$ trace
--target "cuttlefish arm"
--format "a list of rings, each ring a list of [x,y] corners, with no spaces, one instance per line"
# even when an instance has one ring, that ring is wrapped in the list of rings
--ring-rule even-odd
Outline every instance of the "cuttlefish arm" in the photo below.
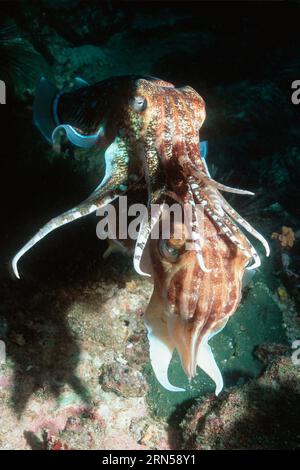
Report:
[[[184,392],[185,389],[172,385],[168,378],[168,370],[172,357],[175,345],[170,336],[169,333],[167,324],[163,317],[163,312],[161,311],[160,302],[156,297],[156,293],[154,291],[145,316],[145,324],[147,329],[149,344],[149,353],[152,367],[155,375],[159,383],[167,390],[173,392]]]
[[[52,219],[42,227],[34,237],[30,239],[28,243],[15,255],[12,261],[12,268],[16,277],[20,278],[18,270],[18,262],[23,255],[43,238],[54,230],[66,224],[92,213],[105,206],[127,191],[129,185],[128,180],[127,163],[128,159],[122,141],[117,138],[107,149],[105,153],[106,172],[102,182],[96,188],[91,195],[77,206]]]

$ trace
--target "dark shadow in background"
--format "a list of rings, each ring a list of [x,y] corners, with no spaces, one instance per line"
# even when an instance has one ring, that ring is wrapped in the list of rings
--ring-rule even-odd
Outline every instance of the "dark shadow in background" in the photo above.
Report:
[[[58,397],[63,386],[67,383],[88,406],[90,399],[87,388],[79,379],[76,374],[80,351],[75,334],[70,330],[66,316],[68,309],[79,293],[84,291],[86,285],[95,280],[97,266],[101,265],[101,252],[106,245],[95,237],[96,219],[87,219],[55,231],[22,259],[20,265],[21,280],[16,280],[10,272],[9,265],[14,254],[47,220],[82,201],[90,191],[83,177],[73,171],[68,160],[57,160],[51,163],[41,156],[48,148],[32,125],[32,111],[23,107],[13,96],[8,96],[8,105],[0,107],[2,128],[0,136],[6,136],[0,159],[0,179],[1,228],[0,237],[1,250],[0,261],[0,338],[6,342],[7,358],[13,362],[14,374],[11,401],[11,405],[16,413],[20,417],[31,395],[40,391],[45,398],[52,396]]]
[[[180,425],[185,416],[187,412],[195,403],[195,398],[187,400],[179,406],[177,406],[175,410],[171,415],[168,420],[168,437],[170,448],[176,450],[181,449],[183,440],[182,430]]]

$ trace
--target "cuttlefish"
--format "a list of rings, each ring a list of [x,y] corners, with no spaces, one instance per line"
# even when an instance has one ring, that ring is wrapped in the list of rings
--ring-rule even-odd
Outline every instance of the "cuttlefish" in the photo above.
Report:
[[[168,368],[175,348],[179,354],[182,366],[189,379],[194,378],[198,365],[215,383],[215,394],[219,394],[223,387],[223,380],[209,344],[210,339],[224,328],[230,316],[234,314],[241,300],[242,283],[250,256],[221,234],[216,223],[203,211],[202,230],[203,239],[202,256],[209,271],[203,271],[199,265],[195,250],[186,249],[188,234],[185,225],[182,225],[181,236],[171,234],[170,239],[150,239],[145,250],[147,267],[153,278],[154,290],[145,315],[145,321],[149,337],[151,363],[157,378],[163,387],[171,391],[185,391],[170,384],[168,377]],[[242,235],[236,234],[241,244],[246,243]]]
[[[184,370],[189,378],[194,376],[198,365],[216,382],[216,394],[222,389],[222,378],[208,344],[209,339],[223,328],[228,318],[234,313],[240,300],[241,284],[245,269],[256,269],[260,264],[260,257],[240,227],[247,231],[262,243],[269,256],[268,242],[228,204],[221,192],[253,195],[250,191],[228,187],[211,178],[205,159],[207,147],[199,138],[199,131],[204,121],[206,112],[203,98],[190,86],[176,87],[171,83],[157,78],[140,76],[124,76],[111,78],[90,86],[81,79],[76,79],[73,90],[67,92],[58,90],[43,77],[37,91],[34,107],[34,122],[49,143],[54,143],[62,132],[73,145],[99,152],[99,160],[105,160],[105,175],[91,195],[77,206],[47,222],[13,258],[12,265],[15,275],[19,277],[17,264],[21,256],[53,230],[67,223],[97,211],[123,195],[132,194],[140,188],[147,188],[146,206],[150,209],[154,204],[159,208],[154,213],[147,211],[141,222],[133,254],[133,266],[139,274],[152,275],[154,280],[154,291],[145,317],[150,343],[150,355],[154,370],[160,383],[170,390],[181,390],[168,383],[167,370],[174,348],[178,350]],[[165,219],[165,202],[171,198],[182,207],[190,207],[190,212],[183,225],[185,236],[154,239],[150,237],[154,228]],[[151,261],[149,269],[143,268],[146,246]],[[190,249],[185,249],[188,238]]]
[[[93,85],[89,85],[81,79],[75,79],[74,91],[66,92],[60,91],[43,77],[40,82],[36,95],[34,106],[34,122],[49,143],[54,142],[60,133],[64,132],[69,141],[76,146],[99,151],[99,160],[105,159],[105,176],[89,197],[75,207],[49,221],[15,256],[12,263],[14,274],[19,277],[17,264],[22,255],[48,234],[57,228],[96,211],[102,208],[141,183],[146,186],[148,194],[148,207],[156,203],[162,204],[167,195],[173,193],[182,204],[190,204],[193,212],[190,222],[197,259],[202,270],[208,270],[203,259],[199,237],[199,225],[195,205],[200,203],[208,215],[213,218],[222,233],[238,247],[250,254],[254,262],[248,269],[257,267],[261,264],[257,252],[249,242],[243,246],[234,232],[232,221],[235,220],[249,232],[264,244],[267,256],[270,249],[265,239],[252,227],[226,202],[220,191],[227,191],[239,194],[253,194],[252,192],[228,187],[212,179],[200,151],[199,131],[205,119],[205,103],[201,96],[190,86],[177,88],[171,83],[152,77],[122,76],[108,79]],[[157,222],[161,213],[159,209],[151,220],[146,214],[141,224],[134,255],[134,267],[139,274],[146,274],[140,268],[140,261],[153,225]]]

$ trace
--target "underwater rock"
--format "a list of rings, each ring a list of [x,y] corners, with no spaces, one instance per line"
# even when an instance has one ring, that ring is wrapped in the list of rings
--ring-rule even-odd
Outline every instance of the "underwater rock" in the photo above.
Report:
[[[298,144],[299,138],[298,129],[294,130],[294,134],[291,138],[291,143],[285,148],[281,143],[281,148],[274,149],[274,151],[259,161],[255,162],[256,170],[253,168],[259,175],[259,179],[264,186],[264,191],[273,192],[273,201],[282,205],[283,209],[287,211],[291,214],[290,219],[286,225],[291,225],[293,217],[299,218],[300,213],[299,206],[293,202],[299,198],[300,161],[300,149]],[[293,119],[290,126],[289,132],[291,133],[293,128],[295,119]],[[286,136],[282,136],[282,143],[286,140]]]
[[[13,91],[17,98],[23,102],[30,101],[40,74],[49,72],[48,64],[44,58],[22,34],[17,26],[16,22],[11,18],[6,19],[0,18],[0,76],[9,88],[9,92]]]
[[[267,365],[275,359],[281,356],[285,355],[290,354],[290,349],[286,345],[271,343],[265,343],[256,347],[254,351],[254,355],[265,365]]]
[[[128,365],[116,362],[115,363],[107,364],[102,368],[102,372],[100,378],[100,382],[104,391],[114,391],[117,395],[125,397],[141,397],[145,395],[147,391],[148,387],[147,383],[143,375],[140,371],[130,367]]]
[[[290,357],[281,357],[271,364],[258,380],[254,380],[240,388],[234,388],[219,398],[209,397],[201,401],[190,409],[182,423],[184,448],[202,450],[214,449],[218,450],[235,449],[300,449],[299,421],[300,405],[300,393],[299,366],[294,365]]]
[[[165,423],[156,421],[148,417],[144,417],[140,418],[132,419],[129,430],[132,435],[139,444],[144,445],[151,449],[169,449],[169,445],[167,437],[167,427]]]

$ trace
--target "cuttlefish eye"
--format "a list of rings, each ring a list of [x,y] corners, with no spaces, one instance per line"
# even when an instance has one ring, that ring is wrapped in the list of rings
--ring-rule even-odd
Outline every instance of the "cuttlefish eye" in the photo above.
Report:
[[[170,262],[176,262],[179,258],[184,248],[184,244],[183,244],[182,240],[170,239],[171,240],[163,239],[159,240],[159,244],[158,246],[161,256]]]
[[[134,98],[131,103],[131,107],[136,111],[140,112],[145,110],[147,106],[147,99],[142,96],[138,96]]]

